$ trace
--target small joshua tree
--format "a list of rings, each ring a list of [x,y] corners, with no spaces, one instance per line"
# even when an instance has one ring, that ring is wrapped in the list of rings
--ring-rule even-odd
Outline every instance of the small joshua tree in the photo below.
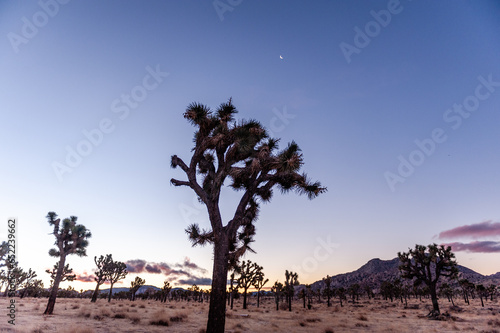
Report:
[[[247,292],[250,287],[255,285],[260,277],[262,276],[262,270],[263,268],[256,263],[253,263],[249,260],[243,261],[241,265],[236,267],[236,270],[240,275],[237,281],[238,283],[238,288],[243,288],[243,309],[247,309]]]
[[[409,249],[409,252],[404,253],[398,252],[398,256],[400,260],[400,264],[399,268],[402,277],[411,280],[415,278],[420,281],[426,284],[429,289],[432,301],[433,309],[428,316],[434,317],[440,314],[436,288],[440,277],[446,277],[450,279],[456,279],[458,275],[457,263],[455,259],[455,255],[451,252],[451,247],[439,246],[435,243],[427,246],[420,245],[416,245],[414,249]]]
[[[323,294],[326,298],[327,296],[327,306],[330,307],[331,305],[331,301],[330,303],[331,297],[335,296],[334,295],[334,290],[331,285],[332,284],[332,280],[330,276],[328,274],[326,278],[323,278],[323,282],[325,283],[325,287],[323,290]]]
[[[108,296],[108,302],[110,302],[112,295],[113,285],[120,280],[123,279],[127,276],[126,264],[122,262],[118,261],[112,261],[107,272],[107,278],[110,283],[110,288]]]
[[[260,305],[260,296],[261,290],[265,284],[269,281],[269,279],[265,279],[264,281],[264,275],[262,271],[259,271],[253,285],[257,290],[257,307],[261,306]]]
[[[49,256],[58,257],[59,259],[58,265],[48,303],[44,314],[52,314],[53,312],[59,286],[62,277],[67,255],[74,254],[81,256],[86,256],[86,249],[88,245],[88,240],[91,236],[90,231],[85,226],[76,223],[77,221],[77,216],[72,216],[63,220],[61,226],[61,220],[57,218],[57,214],[54,212],[49,212],[47,218],[50,225],[53,226],[53,234],[56,239],[55,244],[57,248],[54,248],[49,251]]]
[[[96,283],[96,287],[90,302],[96,302],[98,296],[99,290],[99,286],[105,282],[108,277],[110,273],[111,267],[112,262],[113,263],[112,254],[108,254],[105,256],[101,255],[98,259],[96,255],[94,258],[94,261],[97,267],[96,273],[94,278]]]
[[[286,278],[285,283],[285,291],[287,298],[289,311],[292,311],[292,300],[294,296],[294,294],[295,286],[299,285],[298,276],[298,274],[290,271],[286,270],[285,275]]]
[[[273,293],[275,298],[276,308],[277,312],[279,309],[279,302],[283,288],[283,284],[277,281],[276,281],[271,290]]]
[[[135,296],[140,287],[144,285],[146,281],[138,276],[137,276],[134,281],[131,282],[131,286],[129,290],[131,295],[131,300],[134,301],[135,301]]]
[[[165,280],[162,288],[160,294],[160,302],[166,302],[168,296],[172,288],[168,280]]]

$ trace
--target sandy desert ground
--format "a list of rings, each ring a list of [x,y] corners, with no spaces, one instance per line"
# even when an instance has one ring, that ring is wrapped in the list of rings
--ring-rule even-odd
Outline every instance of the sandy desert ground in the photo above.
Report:
[[[292,311],[276,311],[274,303],[271,299],[263,301],[259,309],[252,298],[248,310],[242,310],[240,302],[236,300],[234,309],[227,312],[226,332],[318,332],[322,333],[337,332],[478,332],[490,333],[500,332],[500,305],[498,300],[488,301],[482,309],[479,300],[474,300],[468,307],[458,299],[454,309],[446,299],[440,299],[441,312],[451,315],[445,320],[430,320],[426,318],[431,300],[411,300],[407,309],[398,301],[392,302],[381,300],[360,300],[358,304],[346,304],[342,307],[335,303],[329,308],[323,303],[315,303],[312,310],[303,309],[301,300],[294,302]],[[46,316],[42,315],[48,299],[16,299],[17,308],[15,329],[7,323],[7,311],[8,299],[0,298],[0,307],[4,313],[1,317],[0,332],[26,332],[31,333],[54,332],[89,333],[120,332],[204,332],[208,310],[208,303],[170,301],[164,304],[152,300],[122,301],[114,300],[109,304],[103,299],[92,305],[89,299],[58,299],[54,315]],[[156,325],[151,322],[167,322],[168,326]]]

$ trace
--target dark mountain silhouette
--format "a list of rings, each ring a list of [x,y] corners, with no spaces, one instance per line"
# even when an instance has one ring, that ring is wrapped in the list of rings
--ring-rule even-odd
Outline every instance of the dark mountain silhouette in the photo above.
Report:
[[[392,281],[401,277],[398,268],[400,262],[398,258],[396,258],[389,260],[383,260],[376,258],[369,261],[358,269],[352,272],[340,274],[332,276],[332,286],[337,288],[342,287],[346,288],[355,283],[362,285],[360,286],[368,285],[374,290],[378,290],[378,288],[383,281]],[[488,285],[491,283],[496,284],[500,284],[500,272],[489,276],[485,276],[470,269],[464,266],[458,265],[460,279],[466,279],[476,284],[481,284]],[[324,288],[326,284],[321,280],[312,283],[312,289]],[[299,290],[305,285],[302,285],[297,289]]]
[[[149,289],[156,291],[160,290],[160,288],[150,285],[142,285],[138,290],[136,294],[141,294],[145,292]],[[129,287],[125,287],[117,288],[114,287],[112,292],[113,296],[114,294],[122,291],[128,292],[130,289]],[[109,288],[105,289],[100,290],[100,293],[104,293],[109,294]]]

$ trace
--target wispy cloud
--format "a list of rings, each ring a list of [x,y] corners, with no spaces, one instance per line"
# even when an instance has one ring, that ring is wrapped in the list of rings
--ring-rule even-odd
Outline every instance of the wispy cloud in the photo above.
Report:
[[[185,279],[181,279],[177,281],[177,283],[187,285],[193,285],[195,284],[199,286],[202,285],[211,285],[212,281],[210,278],[206,278],[196,277],[195,278]]]
[[[138,274],[142,273],[157,274],[162,274],[168,277],[170,281],[180,284],[195,284],[204,285],[211,284],[211,280],[198,275],[206,274],[207,270],[190,261],[190,259],[186,257],[183,262],[170,265],[164,262],[157,263],[153,262],[147,262],[146,260],[140,259],[129,260],[125,262],[128,272]]]
[[[459,252],[464,251],[468,252],[481,253],[500,253],[500,242],[490,241],[473,241],[475,242],[466,243],[456,242],[444,244],[441,245],[447,246],[451,246],[452,251]]]
[[[95,276],[93,275],[88,275],[85,271],[84,273],[80,275],[81,274],[76,274],[76,281],[87,282],[95,282]]]
[[[500,236],[500,222],[494,222],[490,220],[484,222],[457,227],[452,229],[441,232],[438,236],[439,239],[448,239],[464,237],[471,237],[475,239],[478,238],[483,237]]]

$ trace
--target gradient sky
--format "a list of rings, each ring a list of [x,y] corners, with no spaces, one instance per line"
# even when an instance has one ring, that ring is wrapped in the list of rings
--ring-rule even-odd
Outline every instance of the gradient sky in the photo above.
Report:
[[[232,97],[240,118],[255,118],[281,140],[281,146],[294,139],[304,151],[304,171],[327,187],[329,192],[311,201],[295,194],[276,195],[271,203],[262,206],[253,253],[244,257],[262,265],[271,283],[284,277],[285,269],[297,271],[301,283],[311,283],[323,277],[355,270],[372,258],[389,259],[417,244],[485,242],[485,246],[459,247],[457,262],[486,275],[500,271],[499,233],[500,171],[500,5],[494,1],[234,1],[66,1],[45,0],[30,2],[4,1],[0,3],[0,99],[2,103],[0,140],[1,236],[5,240],[8,216],[17,216],[20,267],[35,269],[48,287],[47,269],[57,261],[47,255],[55,240],[45,217],[52,210],[62,218],[73,215],[93,233],[86,257],[68,256],[67,261],[82,277],[92,273],[94,256],[110,253],[119,261],[137,260],[184,272],[139,273],[149,284],[160,285],[167,277],[176,285],[211,277],[212,248],[192,248],[183,229],[195,222],[208,227],[207,216],[190,189],[170,186],[170,178],[183,178],[182,171],[170,169],[170,156],[176,154],[188,161],[194,129],[181,116],[189,103],[196,101],[214,108]],[[450,232],[451,238],[441,239],[440,233],[487,222],[494,229],[482,233]],[[221,205],[226,220],[233,212],[238,196],[227,189]],[[85,133],[96,133],[96,129],[107,131],[90,145]],[[92,289],[95,283],[72,282],[77,289]],[[79,161],[67,155],[79,149],[86,154]],[[130,274],[121,286],[128,286],[137,274]]]

